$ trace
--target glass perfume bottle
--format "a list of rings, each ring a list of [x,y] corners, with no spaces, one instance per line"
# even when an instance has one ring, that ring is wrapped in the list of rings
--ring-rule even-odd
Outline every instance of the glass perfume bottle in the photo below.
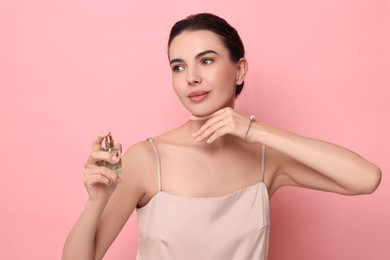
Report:
[[[122,149],[120,142],[115,144],[111,134],[105,138],[104,146],[102,149],[103,151],[110,152],[114,157],[114,155],[118,157],[119,159],[120,160],[116,163],[111,163],[104,161],[102,161],[102,166],[104,166],[110,169],[119,175],[122,167],[121,157]]]

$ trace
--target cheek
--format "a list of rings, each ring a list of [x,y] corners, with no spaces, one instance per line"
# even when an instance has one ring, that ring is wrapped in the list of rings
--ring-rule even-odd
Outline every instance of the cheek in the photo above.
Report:
[[[214,82],[216,82],[218,86],[218,87],[225,88],[234,87],[235,85],[235,72],[229,65],[228,67],[224,67],[220,68],[212,75]]]
[[[172,78],[172,85],[174,90],[176,94],[179,98],[180,100],[182,97],[182,95],[185,88],[183,86],[183,82],[179,75],[173,75]]]
[[[180,82],[178,76],[174,74],[172,74],[172,78],[171,79],[172,85],[176,93],[178,91],[180,84]]]

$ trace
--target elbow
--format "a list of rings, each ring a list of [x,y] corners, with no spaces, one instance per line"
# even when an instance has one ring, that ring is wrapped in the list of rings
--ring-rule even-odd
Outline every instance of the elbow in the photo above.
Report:
[[[365,177],[360,179],[358,183],[354,183],[356,184],[353,189],[351,186],[349,189],[344,189],[343,193],[341,194],[348,195],[368,195],[374,193],[377,189],[381,182],[382,174],[381,170],[379,167],[375,166],[373,168],[369,170],[365,170],[363,176]]]
[[[382,176],[382,172],[380,168],[376,166],[375,166],[373,170],[372,169],[368,175],[368,179],[364,191],[361,193],[366,194],[372,194],[379,186],[381,182]]]
[[[373,179],[372,189],[370,190],[370,194],[374,192],[379,186],[381,182],[382,178],[382,172],[380,168],[379,167],[375,167],[376,169],[375,173],[372,175],[374,175]]]

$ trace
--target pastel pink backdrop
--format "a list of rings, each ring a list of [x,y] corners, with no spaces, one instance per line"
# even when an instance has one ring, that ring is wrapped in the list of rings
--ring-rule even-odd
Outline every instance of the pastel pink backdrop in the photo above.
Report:
[[[276,193],[271,203],[271,231],[270,260],[288,259],[311,260],[327,259],[382,260],[389,259],[390,225],[389,139],[390,35],[389,2],[385,0],[275,1],[93,1],[5,0],[0,2],[0,101],[1,125],[0,132],[1,170],[0,259],[59,259],[65,238],[81,212],[87,197],[81,179],[84,162],[88,155],[93,137],[102,130],[111,130],[115,138],[126,147],[146,138],[170,129],[187,120],[188,114],[181,106],[172,89],[166,54],[166,42],[171,24],[189,14],[204,11],[215,13],[225,18],[238,29],[245,43],[250,67],[243,94],[237,101],[237,110],[247,115],[254,113],[259,120],[305,135],[324,139],[350,148],[379,165],[383,171],[383,182],[374,195],[351,197],[294,188],[285,188]],[[133,215],[104,259],[135,259],[137,240],[136,215]]]

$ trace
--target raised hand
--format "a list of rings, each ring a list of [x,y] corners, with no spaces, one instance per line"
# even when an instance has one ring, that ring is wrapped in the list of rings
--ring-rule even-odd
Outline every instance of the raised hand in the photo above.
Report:
[[[192,136],[195,140],[200,142],[204,140],[208,143],[212,143],[213,142],[220,137],[228,134],[236,136],[242,138],[244,142],[245,140],[251,141],[254,139],[250,137],[249,132],[251,124],[254,120],[254,117],[248,118],[243,116],[236,112],[232,108],[228,107],[219,110],[214,113],[207,116],[200,117],[196,116],[190,116],[190,120],[207,120],[203,126],[196,132]]]
[[[83,181],[89,195],[90,200],[100,200],[98,199],[106,200],[110,197],[116,186],[121,180],[119,176],[108,168],[101,165],[101,161],[105,161],[109,163],[115,163],[119,162],[120,158],[113,154],[108,152],[102,151],[102,141],[111,133],[107,132],[102,132],[93,140],[92,150],[86,163],[84,168]],[[119,143],[116,145],[120,145]]]

